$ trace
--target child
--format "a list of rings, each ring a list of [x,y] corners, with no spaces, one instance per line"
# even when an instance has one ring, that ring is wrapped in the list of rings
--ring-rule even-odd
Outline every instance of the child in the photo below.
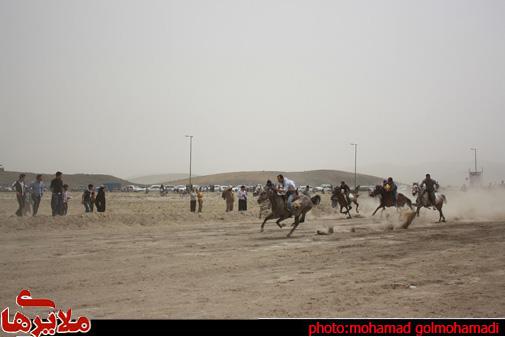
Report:
[[[68,184],[64,184],[63,187],[63,214],[66,215],[67,215],[68,209],[68,201],[72,198],[69,191],[68,190]]]

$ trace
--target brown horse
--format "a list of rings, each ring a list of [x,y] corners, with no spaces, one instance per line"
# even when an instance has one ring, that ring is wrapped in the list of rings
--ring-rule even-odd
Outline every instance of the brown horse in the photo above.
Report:
[[[337,205],[340,205],[340,213],[347,214],[347,218],[351,218],[350,210],[352,209],[351,204],[353,202],[356,206],[356,213],[359,213],[359,203],[357,202],[359,185],[353,192],[351,192],[349,196],[350,202],[348,202],[347,198],[344,192],[341,188],[337,187],[333,190],[331,198],[333,208],[337,207]],[[342,210],[345,209],[345,211]]]
[[[393,192],[386,191],[382,185],[376,185],[375,189],[368,194],[372,197],[379,196],[380,204],[373,213],[372,216],[376,214],[379,209],[385,210],[386,207],[404,207],[406,204],[413,211],[412,204],[410,199],[401,193],[397,193],[397,201],[395,206],[393,195]]]
[[[434,206],[439,212],[439,222],[446,222],[445,216],[443,215],[442,208],[444,203],[447,203],[447,199],[444,194],[437,194],[435,197],[435,205],[433,205],[425,188],[421,188],[417,183],[414,183],[412,187],[412,193],[415,197],[417,194],[416,206],[417,208],[416,213],[419,217],[420,208],[424,207],[428,208]]]
[[[287,201],[284,196],[278,194],[274,188],[266,188],[265,191],[261,192],[257,201],[260,204],[269,199],[271,206],[271,210],[270,214],[266,216],[260,228],[260,232],[263,232],[265,223],[271,219],[279,219],[275,222],[281,229],[283,226],[280,222],[283,220],[294,217],[295,219],[291,230],[286,237],[290,237],[299,224],[304,222],[306,213],[310,211],[314,205],[318,205],[321,199],[319,195],[317,195],[311,198],[305,195],[301,195],[292,202],[292,209],[290,212],[287,207]]]

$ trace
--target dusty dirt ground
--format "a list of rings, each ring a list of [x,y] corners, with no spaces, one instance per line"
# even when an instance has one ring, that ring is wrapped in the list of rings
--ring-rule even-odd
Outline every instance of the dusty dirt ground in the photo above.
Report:
[[[324,194],[322,205],[313,211],[290,239],[285,238],[290,226],[280,229],[273,223],[267,223],[264,233],[259,233],[258,207],[252,197],[249,203],[250,210],[244,213],[224,214],[224,201],[216,194],[206,194],[203,215],[189,214],[189,199],[129,193],[108,193],[108,211],[104,214],[84,214],[75,192],[68,217],[49,217],[49,202],[47,195],[36,218],[18,218],[12,215],[16,209],[15,194],[0,192],[0,261],[1,271],[0,306],[18,310],[14,299],[22,288],[30,289],[34,297],[52,298],[62,308],[73,308],[74,313],[95,318],[242,318],[277,317],[503,317],[505,310],[505,212],[505,192],[500,191],[477,196],[455,192],[448,193],[447,223],[437,225],[438,215],[427,209],[406,229],[398,229],[399,214],[393,209],[371,218],[376,201],[362,194],[362,216],[348,220],[330,207],[329,196]],[[317,230],[324,230],[334,227],[334,234],[316,235]]]

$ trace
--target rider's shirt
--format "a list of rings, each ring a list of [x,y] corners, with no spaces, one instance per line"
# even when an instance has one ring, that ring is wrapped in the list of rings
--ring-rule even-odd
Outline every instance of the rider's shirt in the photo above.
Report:
[[[289,179],[284,177],[283,185],[283,189],[287,192],[288,191],[294,192],[296,190],[296,186],[294,182],[295,181],[293,181]]]
[[[434,192],[435,190],[435,186],[438,186],[438,182],[432,179],[427,179],[427,178],[423,180],[421,184],[421,187],[426,186],[426,190],[429,192]]]
[[[350,192],[350,187],[346,184],[342,184],[341,183],[340,188],[344,190],[346,194],[350,193],[351,191]]]

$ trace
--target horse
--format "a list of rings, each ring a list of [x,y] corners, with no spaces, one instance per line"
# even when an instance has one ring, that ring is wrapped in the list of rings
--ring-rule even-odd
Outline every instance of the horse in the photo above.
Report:
[[[271,210],[270,214],[266,216],[260,228],[260,232],[263,232],[265,223],[271,219],[279,219],[275,222],[281,229],[283,226],[280,221],[293,217],[294,217],[294,222],[291,230],[286,237],[290,237],[299,224],[304,222],[306,213],[310,211],[314,205],[318,205],[322,198],[318,195],[311,198],[305,195],[299,195],[297,199],[293,200],[292,205],[292,209],[290,212],[287,208],[287,201],[284,196],[278,194],[274,188],[268,188],[261,192],[257,201],[261,205],[265,200],[269,200],[271,205]]]
[[[416,183],[414,183],[412,187],[412,193],[415,197],[417,194],[416,207],[417,207],[416,214],[418,217],[421,208],[424,207],[428,208],[434,206],[439,212],[439,222],[446,222],[445,216],[443,215],[442,208],[444,203],[447,203],[447,197],[443,194],[435,194],[435,205],[433,205],[430,199],[427,191]]]
[[[335,208],[340,204],[340,213],[347,214],[350,219],[351,217],[349,212],[352,208],[352,203],[356,204],[356,213],[359,213],[359,204],[357,200],[359,196],[358,192],[360,186],[357,186],[354,190],[349,193],[349,200],[346,198],[344,190],[338,187],[334,188],[332,194],[331,199],[332,203],[332,207]],[[342,212],[343,208],[345,208],[347,212]]]
[[[397,201],[395,206],[392,192],[386,191],[382,185],[376,185],[374,190],[369,192],[370,197],[374,197],[379,196],[380,200],[380,204],[373,213],[372,216],[376,214],[379,209],[385,210],[386,207],[404,207],[406,204],[413,211],[411,200],[402,193],[397,193]]]

